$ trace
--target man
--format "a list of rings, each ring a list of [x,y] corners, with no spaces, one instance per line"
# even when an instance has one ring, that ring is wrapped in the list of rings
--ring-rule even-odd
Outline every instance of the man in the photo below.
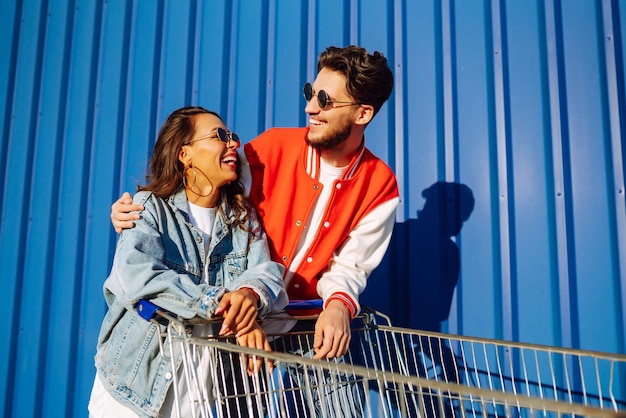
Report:
[[[358,298],[365,288],[368,275],[381,262],[390,240],[399,196],[395,177],[391,169],[365,147],[364,130],[389,97],[393,86],[393,75],[384,56],[378,52],[371,54],[356,45],[343,48],[329,47],[321,55],[318,62],[318,74],[313,84],[307,83],[304,88],[309,125],[305,128],[272,128],[245,145],[242,160],[243,171],[242,179],[266,231],[273,260],[285,265],[287,269],[284,280],[290,300],[323,299],[323,308],[315,325],[314,342],[315,358],[335,358],[347,353],[350,340],[350,322],[360,310]],[[112,222],[118,232],[123,228],[132,227],[132,221],[139,216],[125,212],[141,210],[141,206],[133,205],[129,194],[125,194],[112,207]]]

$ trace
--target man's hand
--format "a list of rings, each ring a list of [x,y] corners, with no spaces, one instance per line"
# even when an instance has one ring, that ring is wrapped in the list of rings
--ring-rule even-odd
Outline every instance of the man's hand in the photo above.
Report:
[[[314,359],[331,358],[339,357],[345,354],[348,350],[349,344],[351,337],[350,327],[351,317],[349,310],[343,303],[337,300],[331,300],[324,311],[320,314],[316,323],[315,330],[313,347],[315,351]]]
[[[123,229],[126,229],[134,227],[134,220],[140,219],[140,215],[137,213],[130,213],[128,212],[142,211],[145,206],[137,204],[132,204],[133,201],[131,195],[127,192],[126,192],[111,206],[111,221],[117,233],[121,233]]]
[[[239,345],[246,347],[254,348],[270,352],[272,351],[265,332],[256,321],[252,325],[251,329],[249,332],[242,334],[237,337],[237,341]],[[248,374],[256,373],[261,369],[263,362],[263,358],[259,357],[248,356]],[[273,362],[268,359],[268,365],[270,372],[273,367]]]
[[[214,315],[222,315],[224,319],[219,335],[224,336],[235,332],[237,337],[251,331],[257,319],[257,309],[259,296],[252,290],[248,288],[244,288],[231,292],[226,292],[220,301]]]

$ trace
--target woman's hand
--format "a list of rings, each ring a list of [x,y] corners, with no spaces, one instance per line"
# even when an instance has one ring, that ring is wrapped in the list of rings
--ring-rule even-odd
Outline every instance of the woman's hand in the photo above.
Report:
[[[251,331],[254,324],[257,318],[257,314],[259,297],[254,291],[248,288],[242,288],[235,291],[228,292],[222,297],[214,315],[222,315],[224,319],[219,335],[223,336],[236,333],[236,337]]]
[[[270,352],[272,351],[265,332],[261,327],[258,322],[254,321],[249,332],[239,335],[237,339],[238,344],[245,347],[254,348]],[[263,363],[263,358],[255,356],[247,356],[248,366],[248,374],[251,375],[258,372],[261,368]],[[268,359],[267,361],[270,372],[273,368],[273,361]]]
[[[134,220],[140,219],[140,215],[137,213],[129,213],[132,212],[141,211],[144,209],[143,205],[136,204],[132,204],[133,200],[131,195],[127,192],[126,192],[111,206],[111,221],[117,233],[121,233],[123,229],[126,229],[134,227]]]

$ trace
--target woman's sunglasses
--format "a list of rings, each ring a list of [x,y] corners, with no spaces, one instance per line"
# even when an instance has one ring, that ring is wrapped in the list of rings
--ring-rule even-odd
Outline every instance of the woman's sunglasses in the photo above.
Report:
[[[224,128],[219,127],[214,131],[211,134],[211,135],[196,139],[189,142],[191,143],[206,139],[218,139],[227,144],[230,140],[239,144],[240,140],[237,134],[233,132],[227,132]],[[217,135],[212,135],[214,133]]]

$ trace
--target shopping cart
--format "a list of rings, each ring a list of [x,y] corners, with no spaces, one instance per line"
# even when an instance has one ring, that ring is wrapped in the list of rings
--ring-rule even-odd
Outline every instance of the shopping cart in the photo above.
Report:
[[[269,353],[236,345],[232,339],[213,337],[195,338],[190,330],[199,323],[207,321],[178,319],[143,300],[136,308],[141,315],[158,326],[161,334],[161,354],[171,359],[174,378],[175,410],[183,417],[432,417],[566,416],[603,417],[626,416],[626,356],[418,331],[391,326],[389,318],[378,312],[366,310],[353,324],[350,352],[339,359],[311,360],[312,331],[295,331],[269,336],[282,350]],[[247,358],[263,359],[264,366],[258,373],[247,375]],[[279,317],[264,320],[265,324],[286,319]],[[314,321],[316,317],[300,317],[301,322]]]

